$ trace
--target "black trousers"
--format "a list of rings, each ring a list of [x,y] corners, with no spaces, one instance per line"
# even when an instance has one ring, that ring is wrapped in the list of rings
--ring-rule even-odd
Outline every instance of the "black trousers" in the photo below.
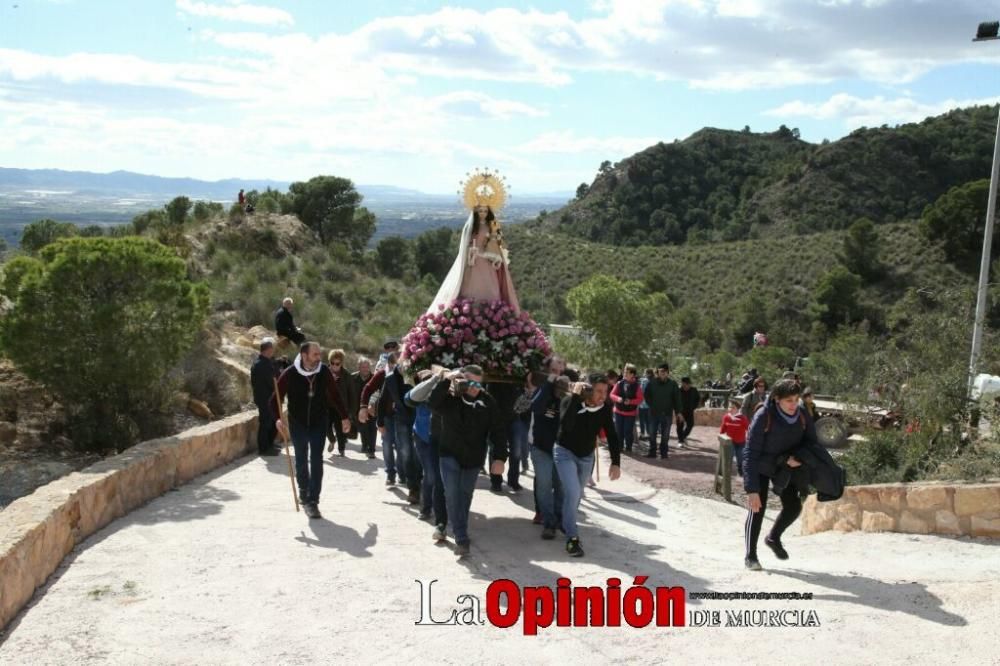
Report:
[[[684,426],[678,426],[678,433],[677,435],[679,442],[683,443],[694,428],[694,412],[683,411],[682,415],[684,419]]]
[[[258,434],[257,438],[258,448],[258,453],[262,453],[269,450],[273,447],[277,433],[276,423],[271,413],[270,406],[262,407],[258,405]]]
[[[365,424],[357,423],[356,428],[360,437],[362,450],[363,452],[374,455],[375,451],[377,428],[374,417],[369,417]]]
[[[752,559],[757,559],[757,544],[762,526],[767,503],[770,478],[759,474],[761,510],[755,513],[749,511],[745,523],[745,534],[746,546],[745,557]],[[802,501],[794,484],[790,484],[779,495],[782,507],[769,534],[772,540],[780,540],[783,533],[798,517],[802,508]]]
[[[333,411],[329,418],[327,433],[327,438],[331,443],[337,441],[339,452],[344,453],[348,439],[348,433],[342,433],[340,417]]]

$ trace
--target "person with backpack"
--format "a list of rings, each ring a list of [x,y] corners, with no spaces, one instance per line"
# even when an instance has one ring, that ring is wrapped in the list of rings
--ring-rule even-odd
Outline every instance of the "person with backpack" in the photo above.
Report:
[[[622,442],[625,453],[631,453],[633,448],[635,424],[639,406],[644,400],[642,388],[637,378],[637,368],[631,364],[625,364],[623,372],[624,377],[617,382],[611,392],[611,401],[613,405],[614,424],[618,439]]]
[[[803,465],[796,452],[801,449],[821,450],[826,453],[818,443],[814,424],[799,404],[801,390],[797,381],[784,379],[776,382],[770,395],[753,417],[748,434],[743,466],[744,488],[747,494],[748,513],[744,528],[746,546],[745,553],[745,567],[751,570],[762,570],[757,555],[757,545],[767,503],[769,483],[786,467],[793,470]],[[802,505],[798,487],[794,484],[787,484],[780,493],[781,510],[764,542],[779,560],[787,560],[789,556],[781,542],[781,536],[800,514]]]

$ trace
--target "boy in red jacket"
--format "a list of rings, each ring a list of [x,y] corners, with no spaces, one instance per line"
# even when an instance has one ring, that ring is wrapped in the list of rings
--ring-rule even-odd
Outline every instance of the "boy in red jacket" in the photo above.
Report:
[[[743,477],[743,451],[750,423],[748,418],[740,412],[742,401],[735,397],[730,400],[730,411],[723,416],[720,433],[729,436],[733,443],[739,477]]]

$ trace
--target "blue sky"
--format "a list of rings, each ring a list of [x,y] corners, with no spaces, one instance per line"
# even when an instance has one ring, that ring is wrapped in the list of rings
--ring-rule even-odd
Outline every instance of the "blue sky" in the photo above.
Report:
[[[250,0],[6,0],[0,7],[0,166],[108,171],[123,169],[167,176],[303,179],[322,173],[346,176],[365,184],[389,184],[448,194],[470,168],[488,166],[503,171],[516,192],[570,191],[591,180],[601,160],[618,160],[658,141],[681,139],[704,126],[770,131],[782,124],[799,128],[805,140],[836,139],[858,127],[915,121],[959,106],[1000,102],[1000,42],[971,43],[978,22],[1000,18],[1000,4],[958,0],[597,0],[589,2],[384,1]]]

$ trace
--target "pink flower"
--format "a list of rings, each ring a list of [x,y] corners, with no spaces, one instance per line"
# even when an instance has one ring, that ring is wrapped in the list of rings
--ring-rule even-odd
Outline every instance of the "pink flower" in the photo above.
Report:
[[[498,333],[498,337],[502,338],[507,337],[510,333],[509,329],[505,328],[501,328]]]
[[[462,307],[462,313],[467,315],[470,311],[470,307],[468,303],[465,303]]]
[[[449,335],[453,332],[453,328],[450,326],[446,326],[443,331],[445,335]]]
[[[436,346],[441,347],[443,347],[445,343],[445,339],[438,337],[435,342]]]
[[[430,353],[434,349],[433,345],[429,344],[425,344],[423,348],[423,352],[426,353]]]
[[[532,348],[536,347],[536,342],[534,338],[528,340],[526,344],[527,344],[528,347]]]
[[[446,306],[442,303],[443,304],[438,304],[438,309],[439,311],[443,311],[445,307]]]
[[[460,311],[458,307],[454,307],[453,309],[452,307],[451,313],[456,316],[460,314]]]

